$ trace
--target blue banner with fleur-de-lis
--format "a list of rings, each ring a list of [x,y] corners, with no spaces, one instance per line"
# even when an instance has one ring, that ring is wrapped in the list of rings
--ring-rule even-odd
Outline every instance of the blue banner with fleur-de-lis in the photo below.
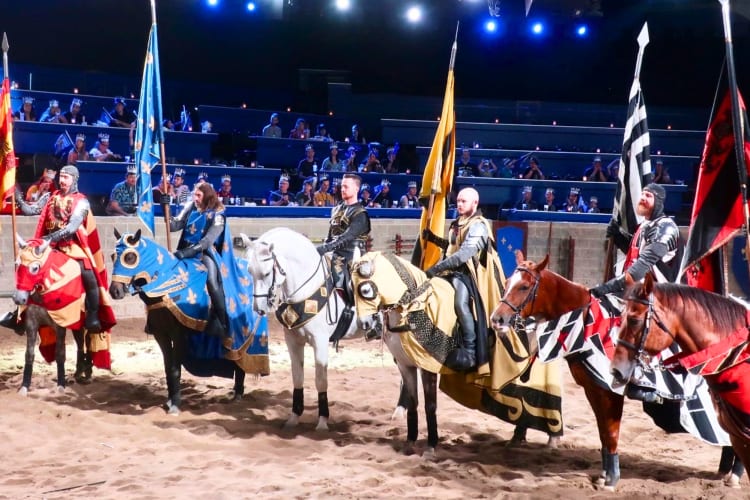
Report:
[[[155,22],[151,27],[143,75],[139,106],[139,112],[136,123],[134,151],[134,159],[138,174],[137,185],[137,212],[138,216],[154,235],[154,225],[153,196],[151,178],[151,171],[159,162],[161,158],[161,146],[165,140],[162,127],[162,109],[158,52],[157,27]]]

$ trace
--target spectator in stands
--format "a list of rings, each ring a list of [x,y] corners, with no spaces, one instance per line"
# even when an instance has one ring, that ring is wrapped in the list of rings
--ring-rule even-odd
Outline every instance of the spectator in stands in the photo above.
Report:
[[[49,101],[49,106],[42,114],[39,121],[43,123],[67,123],[67,121],[61,112],[58,100],[53,99]]]
[[[338,154],[339,151],[336,142],[332,142],[330,146],[330,152],[329,157],[323,160],[321,171],[326,172],[339,172],[344,171],[343,161],[339,161]]]
[[[478,167],[480,177],[494,177],[499,169],[491,158],[485,158]]]
[[[131,124],[135,121],[135,116],[133,112],[127,109],[125,99],[122,97],[114,97],[114,109],[111,110],[109,114],[109,126],[111,127],[130,128]]]
[[[90,156],[88,151],[86,150],[85,139],[85,134],[77,134],[74,147],[68,152],[67,161],[66,165],[76,165],[77,161],[88,161]]]
[[[479,170],[476,164],[471,161],[471,153],[470,149],[463,147],[461,153],[461,157],[456,164],[455,169],[456,175],[462,177],[468,177],[479,176]]]
[[[185,204],[190,198],[190,189],[184,182],[185,171],[181,168],[176,168],[172,177],[173,189],[176,204],[181,205]]]
[[[374,205],[372,197],[372,190],[368,183],[362,183],[360,188],[359,199],[360,204],[367,208],[374,208]]]
[[[607,173],[604,169],[602,165],[602,160],[600,156],[594,156],[591,166],[585,169],[582,180],[592,182],[609,182],[609,177]]]
[[[176,203],[175,195],[173,186],[171,183],[171,177],[167,172],[166,183],[165,183],[165,177],[162,175],[158,184],[152,187],[153,201],[156,204],[165,204]],[[166,201],[161,199],[166,196]],[[165,202],[169,199],[169,203]],[[165,189],[165,185],[166,184],[166,191]]]
[[[399,208],[419,208],[419,202],[417,192],[417,181],[409,181],[407,185],[407,193],[402,196],[399,201]]]
[[[591,196],[587,213],[600,213],[600,210],[598,204],[598,198],[595,196]]]
[[[657,159],[655,165],[652,182],[659,184],[672,184],[673,182],[668,172],[668,169],[664,165],[662,159]]]
[[[43,207],[53,191],[57,189],[54,182],[56,171],[51,169],[45,169],[39,179],[28,188],[24,197],[25,201],[30,204],[37,204]]]
[[[109,148],[109,134],[99,134],[99,139],[95,144],[94,148],[89,151],[90,158],[97,162],[110,161],[121,161],[124,159],[120,155],[112,152]]]
[[[538,160],[534,155],[529,158],[529,165],[525,171],[523,175],[523,179],[529,179],[544,180],[545,176],[540,167]]]
[[[351,136],[349,142],[353,144],[367,144],[367,141],[360,131],[358,124],[354,124],[351,128]]]
[[[222,199],[222,203],[226,204],[229,203],[229,199],[234,197],[231,191],[232,187],[231,176],[227,174],[224,174],[221,179],[221,187],[219,191],[217,191],[217,196]]]
[[[279,125],[279,117],[278,113],[273,112],[270,116],[269,120],[269,124],[265,126],[262,130],[262,137],[281,138],[283,133],[281,128]]]
[[[206,172],[200,172],[197,177],[193,189],[197,188],[200,185],[204,183],[209,183],[208,173]]]
[[[502,166],[498,170],[496,176],[499,178],[514,178],[515,176],[513,170],[516,160],[508,158],[504,158],[502,162]]]
[[[375,187],[374,192],[374,196],[373,203],[376,208],[393,208],[393,200],[390,191],[390,187],[391,183],[386,179],[382,179],[380,185]]]
[[[383,169],[385,173],[391,174],[395,174],[400,172],[397,157],[398,147],[398,143],[393,147],[387,149],[385,162],[383,164]]]
[[[306,207],[314,206],[314,195],[313,191],[316,180],[315,177],[309,177],[304,180],[301,191],[295,196],[295,201],[298,206],[308,206]]]
[[[555,192],[553,188],[547,188],[545,194],[545,200],[543,206],[543,211],[557,211],[558,209],[555,203]]]
[[[268,203],[271,206],[287,206],[293,199],[293,194],[289,190],[290,181],[288,176],[282,175],[279,180],[279,190],[269,192]]]
[[[329,192],[330,186],[330,178],[324,174],[319,177],[319,185],[318,189],[314,194],[314,205],[320,207],[329,207],[334,206],[336,202],[333,195]]]
[[[369,150],[367,159],[361,163],[357,171],[361,173],[366,173],[370,172],[375,173],[384,173],[384,170],[378,158],[378,154],[377,150],[373,148]]]
[[[167,118],[162,121],[162,127],[163,131],[173,131],[175,130],[175,126],[174,122],[170,119]]]
[[[304,180],[310,177],[317,177],[318,173],[318,164],[315,158],[315,150],[311,143],[305,146],[305,157],[298,163],[297,170],[297,179],[291,179],[292,183],[291,189],[295,191],[295,187],[300,189]]]
[[[316,134],[311,138],[316,140],[329,141],[333,141],[330,135],[327,131],[325,123],[319,123],[316,128]]]
[[[610,182],[617,182],[619,177],[619,166],[620,158],[613,160],[607,167],[608,178]]]
[[[298,139],[304,139],[308,138],[306,125],[306,121],[302,118],[298,118],[295,123],[294,128],[290,131],[289,138]]]
[[[67,122],[71,124],[86,124],[85,115],[84,117],[81,113],[82,100],[78,98],[73,98],[70,107],[69,111],[64,112],[63,115]]]
[[[580,195],[580,188],[572,187],[570,190],[568,198],[564,204],[563,202],[562,209],[563,211],[571,213],[586,213],[588,210],[588,208],[583,200]]]
[[[356,162],[357,149],[353,146],[350,146],[347,150],[347,158],[343,162],[343,172],[358,172],[358,165]]]
[[[134,165],[128,165],[127,167],[125,180],[118,183],[113,187],[110,198],[105,210],[107,215],[113,215],[125,216],[135,214],[137,206],[136,193],[137,167]]]
[[[332,181],[331,194],[334,200],[334,205],[338,204],[342,202],[341,184],[342,178],[334,178]]]
[[[201,133],[207,134],[212,132],[213,126],[212,122],[206,120],[202,122],[201,123]]]
[[[21,121],[37,121],[37,117],[36,112],[33,106],[34,98],[29,96],[25,96],[22,100],[22,104],[20,108],[13,115],[14,119]]]
[[[515,208],[518,210],[538,210],[538,205],[532,198],[532,186],[524,186],[522,190],[522,198],[516,203]]]

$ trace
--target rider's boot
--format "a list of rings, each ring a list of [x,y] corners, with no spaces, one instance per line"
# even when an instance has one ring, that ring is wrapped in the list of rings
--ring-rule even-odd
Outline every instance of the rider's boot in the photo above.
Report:
[[[630,399],[642,401],[648,403],[662,404],[664,399],[652,388],[636,385],[631,383],[627,385],[625,394]]]
[[[99,333],[103,330],[98,315],[100,298],[99,291],[99,285],[93,270],[82,268],[81,274],[86,296],[85,301],[86,312],[85,321],[85,327],[88,333]]]
[[[25,331],[23,324],[18,322],[18,310],[17,308],[12,311],[5,314],[0,320],[0,326],[14,330],[18,335],[23,335]]]
[[[455,290],[455,307],[458,321],[461,331],[461,345],[449,353],[445,361],[445,365],[450,368],[457,371],[468,371],[476,368],[476,326],[471,305],[468,288],[457,278],[452,280]]]
[[[231,338],[230,332],[228,326],[228,321],[224,295],[217,286],[217,289],[211,290],[212,287],[206,287],[209,288],[209,293],[211,300],[211,308],[208,323],[205,332],[210,335],[228,338]]]

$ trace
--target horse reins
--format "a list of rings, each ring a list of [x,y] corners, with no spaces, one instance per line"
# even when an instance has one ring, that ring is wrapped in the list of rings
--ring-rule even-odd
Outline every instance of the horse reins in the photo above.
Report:
[[[647,300],[641,299],[629,299],[631,301],[642,304],[649,306],[648,307],[644,321],[644,328],[638,343],[638,345],[618,338],[616,343],[634,352],[638,361],[643,363],[643,359],[645,343],[650,332],[652,320],[663,332],[670,336],[673,342],[676,340],[676,335],[671,332],[658,315],[654,306],[654,295],[652,291]]]
[[[534,280],[534,284],[531,290],[524,300],[517,306],[512,305],[504,296],[500,301],[500,303],[507,305],[513,312],[515,316],[520,316],[521,311],[530,303],[533,306],[537,296],[539,286],[541,281],[540,277],[536,275],[530,270],[524,267],[518,267],[515,272],[527,272]]]
[[[277,268],[280,275],[286,276],[286,272],[280,267],[276,253],[272,250],[270,252],[271,256],[261,260],[263,262],[273,261],[271,284],[265,294],[259,294],[253,293],[253,298],[265,298],[271,306],[272,302],[275,297],[276,277]],[[289,297],[293,296],[313,279],[323,264],[323,257],[321,256],[317,265],[312,274],[299,286],[295,290],[288,294],[284,300],[285,302],[289,302]],[[324,271],[324,283],[327,278]],[[268,246],[268,243],[263,242],[262,243]]]

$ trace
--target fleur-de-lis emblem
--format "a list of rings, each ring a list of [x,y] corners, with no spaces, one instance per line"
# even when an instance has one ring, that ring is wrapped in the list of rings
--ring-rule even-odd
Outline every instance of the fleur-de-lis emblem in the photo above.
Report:
[[[249,305],[250,301],[250,299],[248,295],[246,294],[239,294],[239,300],[242,305],[245,306]]]
[[[250,286],[250,282],[249,278],[245,277],[241,277],[239,280],[241,285],[246,288],[249,288]]]
[[[237,304],[234,298],[230,298],[229,300],[229,304],[227,309],[230,314],[234,314],[237,310]]]
[[[189,275],[187,271],[183,268],[180,268],[178,272],[179,278],[181,282],[187,283],[189,279]]]
[[[264,332],[261,336],[260,340],[260,344],[264,347],[266,347],[268,344],[268,338],[266,333]]]
[[[164,255],[160,249],[157,253],[157,263],[160,265],[162,265],[164,260]]]
[[[197,296],[192,289],[191,287],[189,290],[188,288],[188,294],[187,299],[188,303],[192,304],[193,305],[197,303]]]
[[[190,225],[188,229],[191,234],[195,234],[197,231],[197,229],[194,223]]]
[[[227,278],[229,273],[228,270],[228,269],[224,263],[222,261],[221,268],[221,273],[223,278]]]
[[[152,205],[146,200],[144,200],[141,204],[141,212],[146,213],[150,213],[152,210]]]

